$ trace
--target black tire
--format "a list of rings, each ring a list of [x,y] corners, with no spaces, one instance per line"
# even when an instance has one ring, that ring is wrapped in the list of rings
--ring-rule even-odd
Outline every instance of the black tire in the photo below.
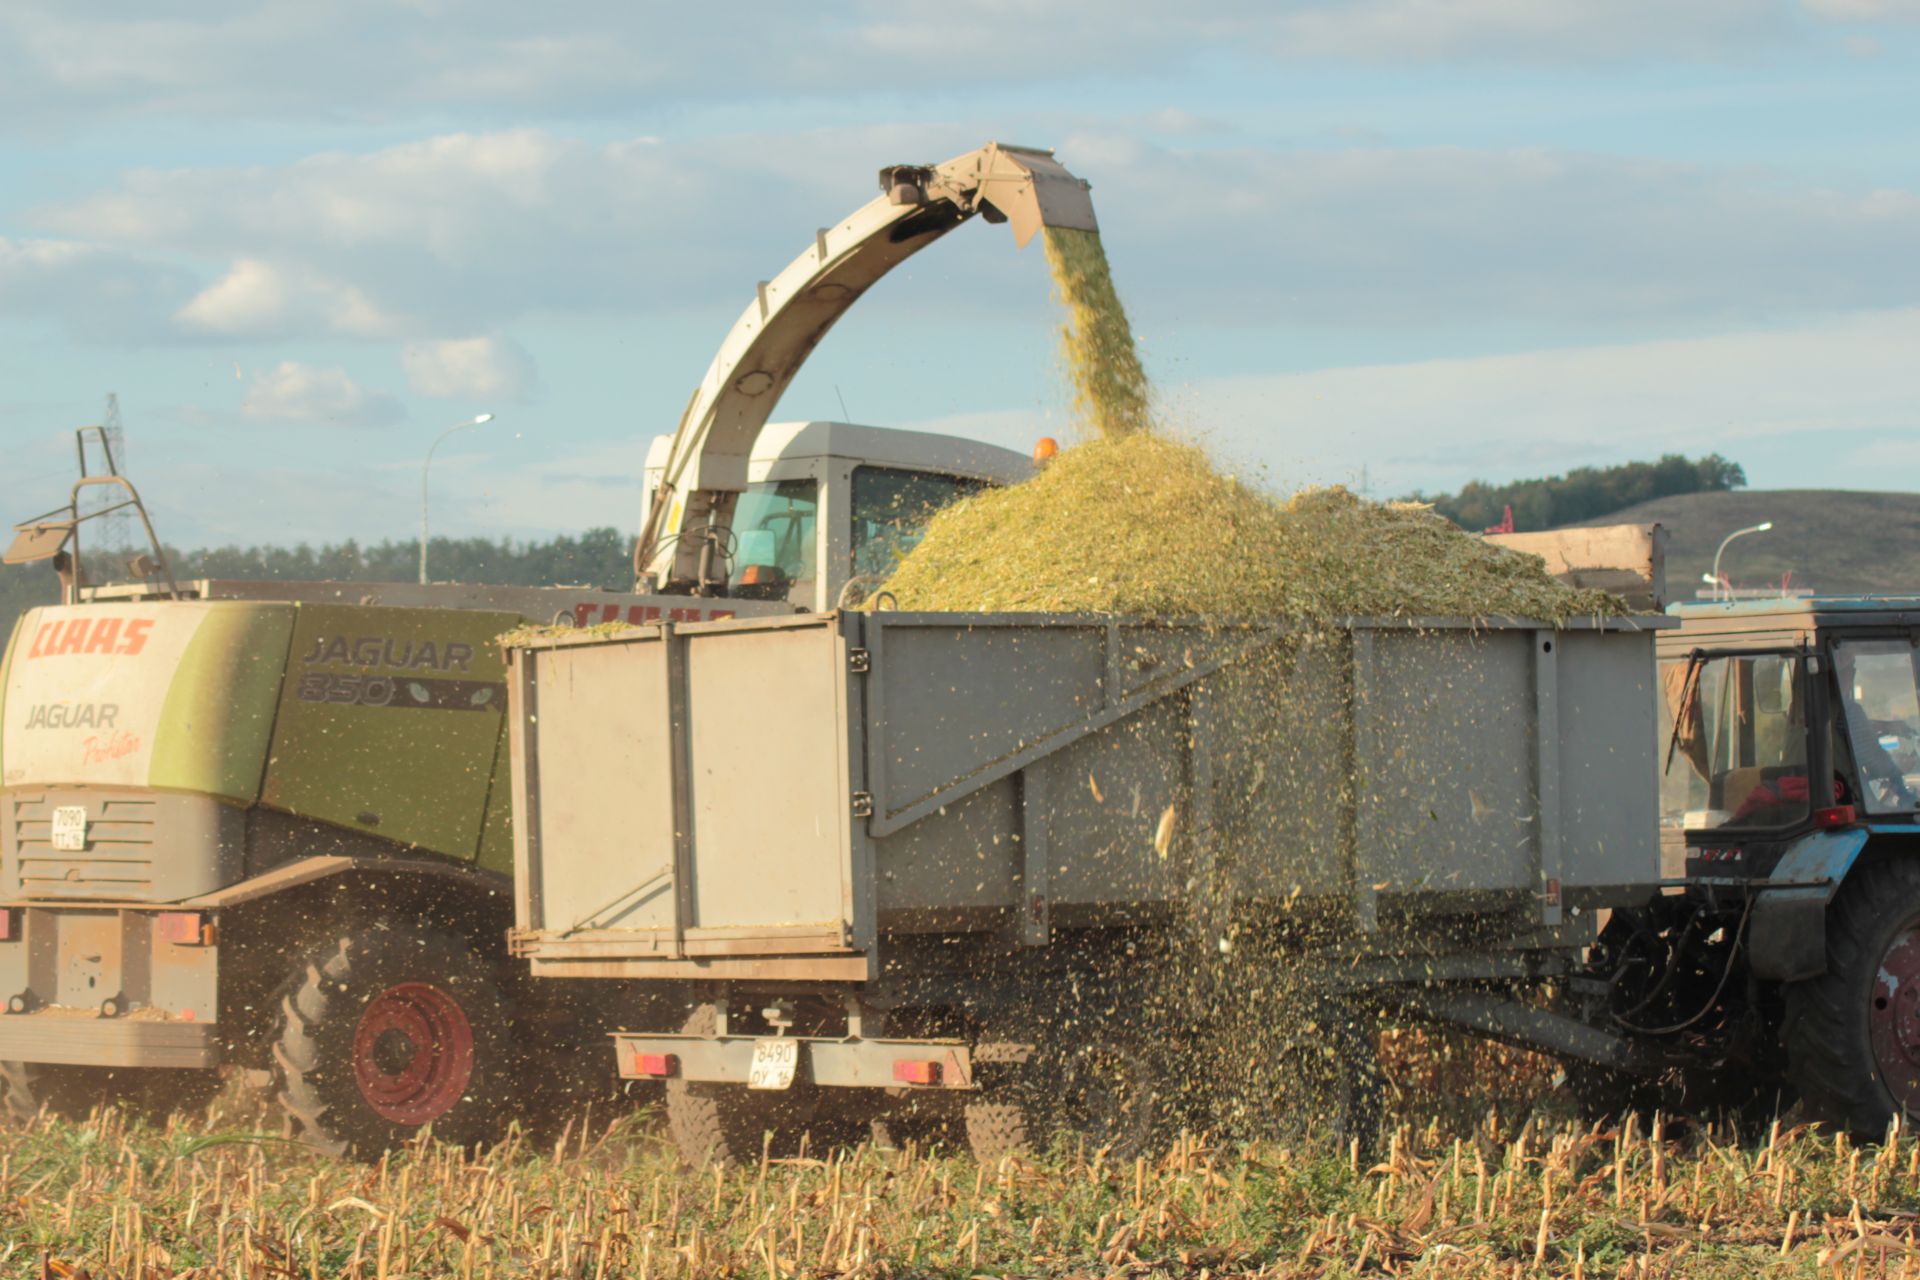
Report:
[[[1105,1149],[1112,1158],[1127,1160],[1153,1152],[1164,1135],[1165,1098],[1158,1061],[1151,1048],[1128,1039],[1095,1036],[1068,1047],[1042,1045],[1031,1063],[986,1066],[982,1092],[962,1105],[968,1147],[978,1161],[992,1164],[1010,1155],[1031,1155],[1045,1150],[1057,1138],[1083,1142],[1088,1150]]]
[[[1035,1149],[1040,1127],[1032,1105],[1024,1099],[988,1095],[967,1100],[963,1109],[964,1128],[968,1147],[975,1160],[982,1164],[995,1164],[1009,1156],[1031,1154]]]
[[[1920,1048],[1920,1036],[1901,1037],[1899,1023],[1920,1029],[1920,990],[1884,990],[1879,976],[1890,964],[1902,973],[1920,956],[1908,950],[1920,932],[1920,860],[1886,856],[1857,864],[1828,908],[1826,927],[1827,970],[1822,976],[1787,986],[1784,1031],[1788,1078],[1814,1115],[1869,1140],[1881,1137],[1896,1114],[1909,1123],[1920,1118],[1920,1059],[1898,1053],[1901,1042]],[[1883,1041],[1876,1050],[1876,1029]]]
[[[779,1158],[795,1153],[814,1111],[811,1085],[798,1080],[786,1091],[753,1091],[742,1085],[690,1081],[676,1076],[666,1082],[666,1106],[670,1132],[684,1161],[693,1167],[712,1166],[730,1168],[759,1163],[764,1150]],[[682,1025],[683,1035],[715,1035],[720,1015],[714,1004],[700,1004],[693,1009]]]
[[[494,968],[457,934],[430,929],[410,931],[373,925],[351,936],[334,938],[300,956],[281,994],[272,1051],[278,1100],[299,1137],[324,1151],[370,1158],[414,1138],[430,1123],[435,1138],[460,1146],[484,1145],[502,1139],[514,1113],[515,1060],[508,1028],[508,1001]]]

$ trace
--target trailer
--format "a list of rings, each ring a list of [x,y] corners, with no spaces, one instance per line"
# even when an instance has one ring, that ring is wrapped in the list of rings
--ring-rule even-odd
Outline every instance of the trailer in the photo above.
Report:
[[[541,977],[620,978],[666,994],[612,1040],[621,1075],[668,1082],[670,1119],[689,1157],[722,1160],[760,1151],[760,1133],[931,1116],[959,1121],[983,1154],[1041,1140],[1055,1127],[1144,1142],[1181,1069],[1149,1042],[1200,1030],[1163,1017],[1171,965],[1283,954],[1292,997],[1326,1009],[1311,1021],[1364,1074],[1364,1019],[1389,1009],[1628,1069],[1632,1047],[1550,1004],[1554,984],[1577,981],[1601,911],[1640,903],[1659,876],[1653,642],[1663,618],[1547,626],[1518,620],[1353,620],[1328,628],[1009,614],[879,612],[646,627],[617,637],[558,638],[515,647],[509,660],[518,918],[510,946]]]

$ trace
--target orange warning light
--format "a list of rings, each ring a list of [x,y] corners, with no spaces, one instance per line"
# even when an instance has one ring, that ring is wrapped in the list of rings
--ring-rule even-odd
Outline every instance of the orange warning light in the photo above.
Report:
[[[1053,437],[1042,437],[1036,444],[1033,450],[1032,459],[1036,466],[1043,465],[1050,461],[1057,456],[1059,449],[1057,442]]]

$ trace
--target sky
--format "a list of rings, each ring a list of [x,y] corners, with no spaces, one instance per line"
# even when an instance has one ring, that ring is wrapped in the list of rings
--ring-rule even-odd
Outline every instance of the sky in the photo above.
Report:
[[[432,463],[434,532],[532,538],[636,521],[648,439],[668,431],[753,289],[872,195],[881,164],[940,161],[991,140],[1050,147],[1092,187],[1103,236],[1169,425],[1278,489],[1346,482],[1381,498],[1680,452],[1733,457],[1757,487],[1911,488],[1920,430],[1920,0],[998,0],[700,6],[600,0],[545,7],[493,0],[9,1],[0,7],[0,472],[17,520],[63,501],[75,426],[100,421],[107,393],[118,393],[132,473],[168,541],[187,546],[414,536],[423,455],[444,428],[489,411],[495,420],[449,438]],[[874,288],[822,344],[775,414],[948,431],[1019,448],[1073,429],[1056,353],[1057,314],[1040,250],[978,221],[961,228]]]

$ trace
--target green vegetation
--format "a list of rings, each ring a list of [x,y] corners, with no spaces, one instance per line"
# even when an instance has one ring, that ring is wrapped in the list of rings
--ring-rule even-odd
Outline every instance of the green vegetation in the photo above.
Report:
[[[609,526],[544,541],[433,538],[429,549],[434,580],[491,585],[585,585],[618,590],[629,590],[633,580],[630,537]],[[184,552],[168,547],[169,561],[177,578],[313,580],[380,582],[413,582],[418,572],[418,542],[389,540],[365,546],[352,539],[318,547],[233,546]],[[46,564],[0,568],[0,637],[8,635],[19,612],[58,600],[57,578]],[[103,567],[96,575],[106,580],[125,576],[117,567]]]
[[[1533,531],[1592,521],[1640,503],[1680,494],[1728,491],[1746,486],[1743,467],[1716,453],[1694,460],[1679,454],[1666,454],[1656,462],[1634,462],[1612,467],[1582,467],[1562,475],[1497,484],[1473,480],[1457,493],[1429,497],[1416,493],[1413,500],[1431,503],[1436,511],[1473,533],[1501,524],[1506,508],[1511,505],[1516,531]]]
[[[424,1142],[361,1166],[241,1129],[219,1112],[153,1129],[108,1112],[79,1123],[41,1118],[0,1134],[0,1277],[596,1277],[1361,1276],[1785,1277],[1909,1275],[1920,1203],[1920,1145],[1906,1136],[1879,1148],[1776,1123],[1737,1143],[1723,1130],[1642,1122],[1491,1121],[1450,1134],[1436,1121],[1403,1125],[1373,1154],[1312,1143],[1234,1147],[1187,1136],[1157,1159],[1119,1160],[1083,1148],[983,1165],[945,1148],[819,1152],[721,1173],[684,1171],[645,1112],[579,1120],[556,1139],[515,1139],[477,1156]]]

